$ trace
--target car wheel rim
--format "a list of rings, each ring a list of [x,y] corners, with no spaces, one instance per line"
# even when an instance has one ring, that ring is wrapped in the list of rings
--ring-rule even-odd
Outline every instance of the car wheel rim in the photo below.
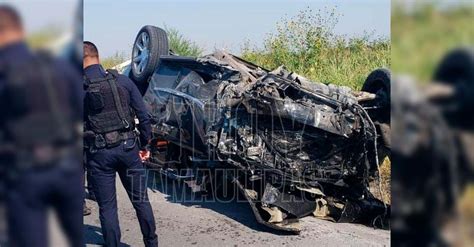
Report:
[[[135,43],[133,50],[132,62],[134,71],[139,75],[142,74],[145,69],[146,65],[148,64],[149,56],[149,44],[150,40],[149,36],[146,32],[142,32],[139,37]]]

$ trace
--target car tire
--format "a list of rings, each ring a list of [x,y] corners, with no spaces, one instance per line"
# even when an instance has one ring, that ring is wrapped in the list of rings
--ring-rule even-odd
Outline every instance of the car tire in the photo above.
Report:
[[[390,124],[390,111],[391,89],[391,71],[385,68],[380,68],[371,72],[363,84],[362,91],[368,92],[374,94],[376,94],[378,99],[380,100],[378,104],[382,108],[373,111],[373,116],[378,122]]]
[[[379,91],[383,91],[389,97],[390,97],[391,75],[390,70],[389,70],[385,68],[380,68],[371,72],[367,78],[366,79],[363,85],[362,90],[363,91],[376,94],[381,92]]]
[[[381,108],[369,110],[369,115],[374,123],[379,135],[377,149],[379,164],[371,161],[371,168],[373,171],[377,171],[377,167],[382,164],[385,157],[391,157],[390,151],[391,149],[390,130],[391,130],[390,126],[391,118],[390,114],[391,110],[390,106],[391,80],[391,71],[385,68],[380,68],[371,72],[366,79],[361,90],[377,95],[377,101],[376,105]],[[370,148],[369,153],[371,154],[375,154],[374,149]]]
[[[141,28],[137,35],[132,49],[131,70],[130,77],[137,83],[142,84],[147,83],[149,78],[154,72],[159,63],[160,56],[167,55],[169,54],[169,43],[166,31],[157,27],[148,25]]]

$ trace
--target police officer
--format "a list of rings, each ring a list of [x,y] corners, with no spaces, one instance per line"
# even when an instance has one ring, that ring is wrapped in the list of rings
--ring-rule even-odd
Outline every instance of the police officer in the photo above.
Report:
[[[82,205],[82,169],[80,161],[80,155],[78,128],[82,123],[82,78],[72,66],[49,55],[31,52],[26,43],[24,30],[20,16],[12,7],[0,3],[0,166],[3,172],[1,178],[5,188],[9,233],[8,246],[48,246],[48,210],[54,209],[67,236],[71,246],[83,246]]]
[[[139,150],[143,150],[148,143],[151,133],[150,120],[141,95],[133,82],[125,76],[119,74],[113,70],[105,71],[99,62],[99,53],[97,48],[93,43],[85,41],[84,46],[84,56],[83,63],[86,94],[85,103],[85,143],[89,149],[87,156],[87,166],[93,190],[100,209],[100,217],[103,235],[107,246],[119,246],[121,235],[118,218],[115,182],[117,172],[136,211],[145,246],[158,246],[158,240],[153,212],[148,200],[146,180],[147,174],[139,157]],[[134,117],[138,118],[139,123],[136,127]],[[138,139],[136,135],[135,128],[139,130]]]

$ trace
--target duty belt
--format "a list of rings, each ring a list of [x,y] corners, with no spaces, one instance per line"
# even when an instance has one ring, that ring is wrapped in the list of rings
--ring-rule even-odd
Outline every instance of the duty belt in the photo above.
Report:
[[[106,148],[111,148],[119,145],[123,142],[130,139],[134,139],[138,137],[134,131],[130,131],[122,132],[115,131],[110,133],[102,134],[96,134],[93,142],[90,146],[90,151],[93,153],[97,151],[98,150]]]

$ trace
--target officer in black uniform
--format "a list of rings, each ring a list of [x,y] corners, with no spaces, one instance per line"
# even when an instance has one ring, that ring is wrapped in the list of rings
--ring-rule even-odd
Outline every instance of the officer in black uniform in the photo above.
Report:
[[[48,210],[54,209],[67,236],[71,246],[83,246],[82,203],[82,169],[80,161],[81,152],[79,130],[82,123],[83,91],[80,74],[69,64],[54,58],[50,55],[31,52],[25,42],[25,35],[20,16],[12,7],[0,4],[0,158],[1,180],[4,188],[9,229],[8,246],[48,246]]]
[[[148,200],[146,180],[147,174],[139,157],[139,150],[143,150],[149,141],[151,133],[150,120],[141,95],[133,82],[125,76],[119,74],[113,70],[105,71],[99,63],[99,54],[96,46],[87,40],[84,44],[84,77],[86,93],[85,102],[85,144],[88,148],[87,159],[87,168],[90,175],[90,182],[100,208],[100,217],[103,235],[107,246],[119,246],[121,236],[117,212],[117,206],[115,180],[117,172],[136,211],[142,233],[145,246],[158,246],[158,240],[153,212]],[[135,116],[140,122],[135,126]],[[135,129],[139,131],[138,138]]]

